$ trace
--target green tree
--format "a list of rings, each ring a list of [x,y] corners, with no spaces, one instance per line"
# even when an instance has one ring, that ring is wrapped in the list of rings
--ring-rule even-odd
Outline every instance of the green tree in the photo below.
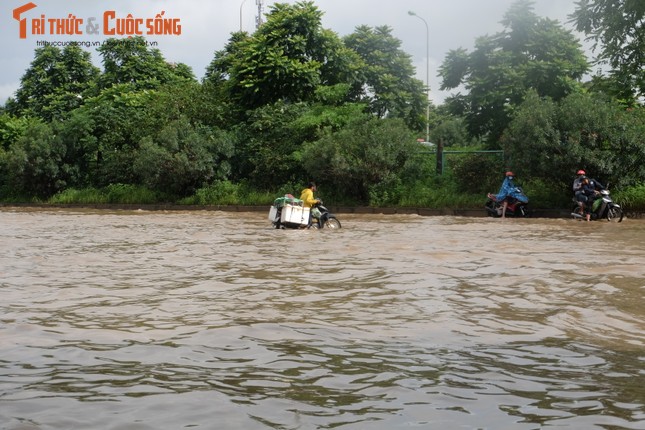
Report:
[[[186,196],[215,180],[223,180],[228,179],[231,168],[228,160],[232,155],[233,147],[229,138],[223,133],[218,133],[206,126],[193,126],[185,117],[170,123],[153,136],[144,137],[135,155],[134,170],[141,179],[141,183],[152,189],[178,196]]]
[[[80,106],[85,98],[92,94],[95,89],[96,81],[99,75],[99,71],[91,62],[90,53],[83,51],[79,46],[71,44],[65,47],[63,51],[52,46],[35,49],[35,57],[23,76],[14,102],[7,105],[14,114],[40,117],[47,121],[64,118],[74,109]]]
[[[402,118],[411,128],[422,129],[426,100],[424,92],[424,84],[413,76],[415,72],[410,55],[401,50],[401,41],[392,35],[392,28],[385,26],[373,28],[364,25],[356,28],[355,32],[344,38],[345,44],[359,55],[363,63],[361,70],[362,81],[354,83],[354,95],[368,103],[371,112],[378,117]]]
[[[643,183],[645,178],[645,111],[641,108],[627,109],[617,100],[591,94],[574,94],[561,101],[557,117],[562,139],[572,151],[571,161],[576,164],[570,166],[570,170],[581,168],[589,171],[596,179],[611,183],[618,187]]]
[[[86,187],[92,185],[92,181],[97,169],[98,140],[94,133],[94,121],[86,109],[75,109],[69,116],[67,120],[50,124],[60,146],[63,151],[60,162],[61,176],[65,181],[66,187]]]
[[[127,146],[135,146],[142,137],[149,134],[150,122],[147,117],[151,99],[156,92],[146,90],[138,91],[131,84],[120,84],[104,90],[96,97],[88,100],[83,108],[88,113],[94,124],[94,134],[101,141],[101,146],[107,149],[120,148]]]
[[[205,75],[203,79],[204,83],[208,82],[214,85],[222,84],[229,81],[231,71],[235,63],[238,62],[245,44],[250,40],[249,34],[245,32],[234,32],[223,49],[215,52],[214,58],[207,67]]]
[[[575,93],[558,102],[538,97],[533,91],[518,109],[503,138],[504,148],[513,166],[521,166],[524,176],[536,178],[568,187],[576,170],[582,168],[595,178],[603,182],[610,182],[617,187],[642,183],[645,177],[645,166],[642,161],[645,157],[645,112],[641,109],[625,110],[620,103],[592,94]]]
[[[302,165],[309,177],[333,187],[360,202],[370,202],[374,204],[385,204],[396,200],[396,196],[384,193],[395,193],[400,181],[400,177],[409,159],[415,152],[415,143],[410,131],[401,119],[382,119],[371,118],[354,122],[336,133],[327,134],[317,141],[305,144],[302,150]]]
[[[266,189],[274,189],[288,183],[306,182],[307,178],[302,169],[302,147],[305,142],[314,142],[324,135],[337,132],[357,121],[364,121],[368,115],[365,111],[365,105],[360,103],[344,103],[349,86],[344,84],[333,86],[323,86],[318,88],[313,103],[288,103],[281,101],[250,111],[248,121],[235,128],[239,134],[236,147],[235,166],[235,180],[248,179]]]
[[[30,121],[29,118],[23,117],[17,117],[4,113],[0,115],[0,149],[8,150],[10,146],[20,138],[28,126]]]
[[[221,128],[228,123],[227,111],[217,99],[210,98],[212,94],[203,85],[195,81],[181,81],[167,84],[154,91],[148,91],[146,111],[146,129],[159,129],[172,121],[187,118],[191,123],[215,126]]]
[[[235,63],[241,61],[242,50],[245,42],[249,41],[249,35],[244,32],[237,32],[232,34],[224,49],[215,52],[214,58],[207,67],[205,75],[202,81],[202,88],[204,93],[214,108],[211,110],[212,114],[207,124],[217,125],[227,128],[234,126],[238,122],[239,122],[245,113],[245,107],[239,105],[232,97],[234,81],[231,78],[230,74]]]
[[[350,50],[346,48],[336,34],[322,28],[321,22],[322,12],[317,9],[312,2],[299,2],[294,5],[278,3],[273,5],[265,23],[250,37],[241,34],[233,38],[224,52],[218,52],[208,71],[209,80],[217,82],[227,81],[225,88],[228,95],[242,112],[283,100],[289,102],[312,101],[319,86],[350,82],[358,76],[357,56]]]
[[[333,86],[322,86],[317,89],[314,102],[309,104],[307,109],[303,110],[300,116],[296,119],[292,125],[298,135],[309,141],[316,140],[328,132],[337,132],[352,122],[365,120],[368,113],[365,103],[355,102],[347,103],[348,95],[351,87],[347,84],[340,84]]]
[[[129,39],[107,39],[97,50],[101,56],[104,69],[100,79],[101,87],[106,88],[116,84],[125,84],[132,85],[136,90],[149,89],[154,89],[166,83],[189,80],[195,80],[192,70],[184,64],[178,64],[167,62],[159,50],[149,48],[145,39],[140,36]]]
[[[525,98],[524,102],[516,109],[515,115],[502,138],[502,142],[508,162],[515,170],[521,169],[525,178],[533,177],[554,179],[566,182],[571,175],[577,157],[572,153],[576,148],[562,143],[562,138],[557,119],[559,111],[557,104],[551,99],[539,97],[536,91],[530,91]]]
[[[295,127],[296,121],[309,110],[305,103],[293,103],[277,102],[251,111],[248,120],[237,128],[239,134],[234,161],[235,167],[234,178],[238,180],[247,179],[260,188],[269,189],[288,183],[296,181],[299,177],[300,165],[298,161],[297,154],[306,138],[306,132],[302,129]]]
[[[137,157],[141,140],[148,136],[154,136],[171,122],[186,118],[196,126],[209,120],[213,106],[207,98],[200,84],[194,80],[180,79],[162,85],[158,84],[155,89],[142,88],[136,83],[127,83],[115,84],[102,90],[97,96],[88,98],[83,106],[75,111],[69,121],[80,121],[74,129],[66,130],[66,144],[78,158],[79,179],[100,187],[115,183],[138,184],[142,177],[137,174],[133,161]]]
[[[577,0],[576,9],[572,16],[577,30],[585,33],[589,40],[595,41],[594,50],[600,48],[597,58],[598,62],[607,64],[611,67],[612,91],[632,106],[635,102],[634,97],[645,97],[645,2],[638,0]]]
[[[6,181],[7,191],[13,195],[44,198],[49,197],[66,186],[61,168],[65,149],[56,138],[49,125],[39,120],[31,120],[21,137],[10,147],[3,157],[3,170],[6,170]]]
[[[156,93],[154,90],[137,90],[134,84],[119,84],[103,90],[98,96],[88,99],[79,110],[78,114],[84,116],[91,125],[91,134],[96,139],[95,148],[96,172],[91,176],[94,186],[104,186],[114,183],[136,184],[137,178],[132,161],[141,139],[160,129],[163,118],[152,118],[149,111],[152,99]]]
[[[469,135],[465,122],[463,118],[450,116],[451,117],[442,118],[435,127],[434,126],[430,134],[432,142],[436,144],[442,143],[446,147],[456,146],[459,147],[469,146],[475,142]]]
[[[579,81],[589,67],[579,43],[571,33],[563,28],[555,21],[538,17],[533,12],[532,1],[520,0],[513,4],[501,22],[505,30],[492,36],[484,36],[477,39],[474,51],[470,53],[463,49],[451,50],[439,70],[442,81],[441,90],[452,89],[462,85],[467,93],[454,95],[446,101],[453,113],[465,116],[470,133],[474,136],[486,136],[493,146],[497,146],[497,141],[511,118],[513,108],[521,103],[527,90],[535,89],[539,95],[558,100],[580,89]]]

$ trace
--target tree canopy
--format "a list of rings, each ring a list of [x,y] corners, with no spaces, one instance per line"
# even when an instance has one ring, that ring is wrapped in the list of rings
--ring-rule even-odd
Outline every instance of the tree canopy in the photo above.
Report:
[[[645,3],[641,0],[577,0],[576,9],[571,17],[575,23],[577,30],[585,33],[589,39],[595,41],[594,50],[598,51],[597,60],[601,63],[608,64],[611,68],[611,77],[614,83],[612,87],[613,91],[629,104],[633,104],[634,97],[645,97]]]
[[[512,109],[523,101],[527,90],[535,89],[539,96],[558,100],[581,88],[580,80],[588,69],[588,64],[579,43],[570,31],[565,30],[558,22],[535,15],[531,1],[520,0],[511,7],[502,20],[504,30],[491,36],[478,37],[473,52],[460,48],[449,52],[439,70],[442,81],[441,89],[446,90],[464,86],[465,94],[460,93],[448,99],[447,103],[454,114],[463,115],[466,119],[469,130],[474,136],[486,136],[494,146],[511,118]]]
[[[573,171],[583,168],[597,179],[619,187],[636,184],[645,177],[645,141],[642,133],[645,127],[644,110],[625,110],[619,102],[594,94],[575,93],[558,102],[540,97],[532,91],[519,107],[503,138],[504,147],[509,157],[516,165],[521,164],[525,175],[534,177],[545,178],[565,184],[569,182]]]
[[[385,26],[373,28],[366,26],[358,26],[354,32],[344,38],[345,44],[359,55],[364,65],[361,69],[361,80],[354,85],[354,94],[369,104],[371,112],[380,118],[391,117],[404,119],[409,126],[413,128],[422,126],[421,114],[425,108],[424,84],[414,77],[414,69],[410,55],[401,49],[401,41],[392,35],[392,28]]]
[[[282,100],[293,103],[312,100],[318,87],[322,85],[332,85],[355,80],[358,72],[355,55],[344,46],[336,34],[322,28],[321,19],[323,13],[310,2],[300,2],[293,5],[278,3],[272,5],[266,21],[253,35],[238,34],[233,36],[224,50],[217,52],[207,71],[206,81],[223,83],[226,95],[237,103],[241,110],[253,109]]]
[[[34,59],[21,79],[20,87],[17,91],[14,103],[10,103],[10,111],[15,114],[27,116],[36,116],[46,120],[59,119],[64,117],[75,108],[81,105],[84,98],[91,94],[93,90],[100,72],[91,62],[91,55],[76,45],[70,44],[62,50],[53,46],[46,46],[35,50]]]
[[[137,89],[150,89],[174,81],[195,79],[192,71],[187,65],[167,62],[159,50],[148,47],[145,40],[142,36],[126,39],[109,39],[97,49],[101,56],[104,69],[100,79],[101,88],[107,88],[115,84],[131,84]]]

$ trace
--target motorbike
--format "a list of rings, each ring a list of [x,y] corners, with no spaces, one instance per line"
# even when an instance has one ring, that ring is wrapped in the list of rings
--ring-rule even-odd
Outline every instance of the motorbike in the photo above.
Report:
[[[293,202],[278,202],[282,199],[277,199],[270,211],[269,218],[276,229],[341,229],[341,224],[335,215],[331,213],[321,200],[309,209],[298,205]]]
[[[610,222],[620,222],[623,220],[624,214],[621,206],[615,203],[612,199],[609,191],[605,189],[598,192],[598,197],[593,201],[591,211],[591,220],[596,220],[605,219]],[[586,219],[583,208],[574,196],[571,214],[572,218],[577,219]]]
[[[511,217],[529,217],[528,202],[528,198],[520,187],[516,187],[514,192],[506,198],[507,202],[506,216]],[[502,213],[502,202],[497,200],[496,196],[490,193],[487,195],[487,199],[485,206],[488,216],[495,217],[501,217]]]
[[[335,215],[330,212],[328,208],[324,206],[322,200],[321,200],[316,204],[312,207],[312,222],[308,228],[321,229],[326,228],[333,229],[337,229],[341,228],[341,224]]]

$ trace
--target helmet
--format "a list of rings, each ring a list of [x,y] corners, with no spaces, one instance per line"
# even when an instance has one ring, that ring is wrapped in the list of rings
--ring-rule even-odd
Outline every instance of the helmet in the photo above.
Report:
[[[577,175],[586,175],[586,172],[583,170],[581,169],[577,171]]]
[[[512,171],[507,171],[505,174],[505,176],[515,176]]]

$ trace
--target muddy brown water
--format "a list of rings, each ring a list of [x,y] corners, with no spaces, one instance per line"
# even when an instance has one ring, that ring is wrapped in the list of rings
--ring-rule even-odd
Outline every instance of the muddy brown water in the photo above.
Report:
[[[404,215],[338,214],[344,228],[336,231],[274,231],[263,212],[236,213],[212,211],[168,212],[3,208],[0,214],[0,429],[375,429],[645,429],[645,220],[628,219],[619,224],[553,219],[502,219]]]

